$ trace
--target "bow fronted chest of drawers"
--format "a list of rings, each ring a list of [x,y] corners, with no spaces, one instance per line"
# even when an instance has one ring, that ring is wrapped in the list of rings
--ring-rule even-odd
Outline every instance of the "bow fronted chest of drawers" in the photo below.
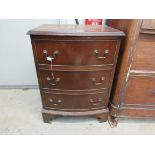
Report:
[[[125,34],[118,30],[108,27],[97,26],[75,25],[43,25],[39,27],[29,31],[28,34],[30,34],[33,50],[39,85],[42,101],[43,106],[42,113],[44,122],[48,122],[56,116],[94,116],[98,118],[102,121],[106,121],[109,113],[108,106],[110,93],[112,85],[117,59],[121,38]]]

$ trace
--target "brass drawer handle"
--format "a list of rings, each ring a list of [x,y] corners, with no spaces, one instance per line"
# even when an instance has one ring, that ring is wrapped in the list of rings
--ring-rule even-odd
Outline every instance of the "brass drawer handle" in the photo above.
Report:
[[[99,105],[100,103],[101,101],[102,103],[102,98],[98,98],[98,99],[99,100],[95,101],[92,99],[90,99],[90,103],[93,105]]]
[[[61,103],[63,101],[59,99],[55,102],[54,101],[54,100],[50,98],[49,101],[51,103],[54,105],[57,105]]]
[[[97,58],[100,59],[105,59],[107,57],[105,56],[109,54],[109,50],[105,50],[103,54],[103,56],[99,56],[100,54],[100,52],[99,51],[95,49],[94,52]]]
[[[48,54],[47,50],[43,50],[43,54],[47,61],[51,61],[55,59],[56,57],[57,56],[58,56],[60,52],[57,50],[54,51],[51,56],[48,56]]]
[[[46,80],[49,81],[50,81],[49,84],[54,86],[58,84],[59,83],[61,79],[59,78],[51,79],[50,77],[46,77]]]
[[[92,81],[96,86],[99,85],[103,84],[103,82],[105,79],[105,77],[101,77],[101,80],[99,81],[102,81],[97,83],[96,80],[96,78],[92,78]]]

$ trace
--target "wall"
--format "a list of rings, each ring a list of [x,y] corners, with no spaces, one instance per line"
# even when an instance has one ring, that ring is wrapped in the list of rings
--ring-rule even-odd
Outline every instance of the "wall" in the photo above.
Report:
[[[0,87],[17,87],[15,86],[30,87],[36,85],[38,85],[37,80],[36,74],[33,57],[31,45],[29,36],[27,35],[26,34],[29,29],[36,27],[42,24],[48,23],[55,24],[59,24],[60,21],[58,19],[52,20],[42,20],[38,19],[40,20],[0,20]]]

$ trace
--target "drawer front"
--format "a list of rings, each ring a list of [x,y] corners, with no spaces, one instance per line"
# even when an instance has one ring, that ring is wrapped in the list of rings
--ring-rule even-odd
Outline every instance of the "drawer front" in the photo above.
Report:
[[[139,70],[151,70],[155,71],[155,35],[140,35],[139,39],[136,46],[136,49],[134,57],[132,64],[132,69]]]
[[[103,93],[91,94],[71,94],[55,94],[48,92],[42,92],[42,94],[44,102],[44,108],[49,108],[55,110],[75,111],[80,111],[91,110],[89,109],[93,110],[102,108],[102,109],[107,107],[107,94]]]
[[[41,40],[36,40],[35,43],[37,59],[38,64],[51,64],[51,58],[52,60],[53,65],[94,65],[113,64],[114,62],[114,56],[116,51],[117,45],[117,41],[59,41]]]
[[[109,87],[111,76],[112,70],[108,70],[90,71],[53,71],[53,75],[51,71],[52,70],[39,70],[41,82],[41,86],[42,88],[55,89],[74,90],[80,90],[95,89],[99,89],[103,88],[108,89]],[[54,80],[53,78],[54,75]]]
[[[146,19],[142,21],[142,23],[141,28],[144,29],[150,29],[155,30],[155,19]]]
[[[155,77],[151,76],[130,76],[127,87],[125,95],[125,102],[123,103],[130,104],[136,104],[151,105],[155,105]]]

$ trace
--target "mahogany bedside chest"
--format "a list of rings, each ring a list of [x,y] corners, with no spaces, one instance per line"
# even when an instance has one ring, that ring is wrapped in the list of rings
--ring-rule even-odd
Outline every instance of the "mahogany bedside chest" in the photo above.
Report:
[[[42,113],[44,122],[49,122],[56,116],[93,116],[97,118],[101,121],[106,121],[109,113],[108,106],[110,93],[114,75],[121,38],[125,34],[118,30],[114,29],[110,27],[81,25],[43,25],[28,32],[29,36],[30,34],[34,56],[36,68],[40,90],[42,101],[43,106]]]

